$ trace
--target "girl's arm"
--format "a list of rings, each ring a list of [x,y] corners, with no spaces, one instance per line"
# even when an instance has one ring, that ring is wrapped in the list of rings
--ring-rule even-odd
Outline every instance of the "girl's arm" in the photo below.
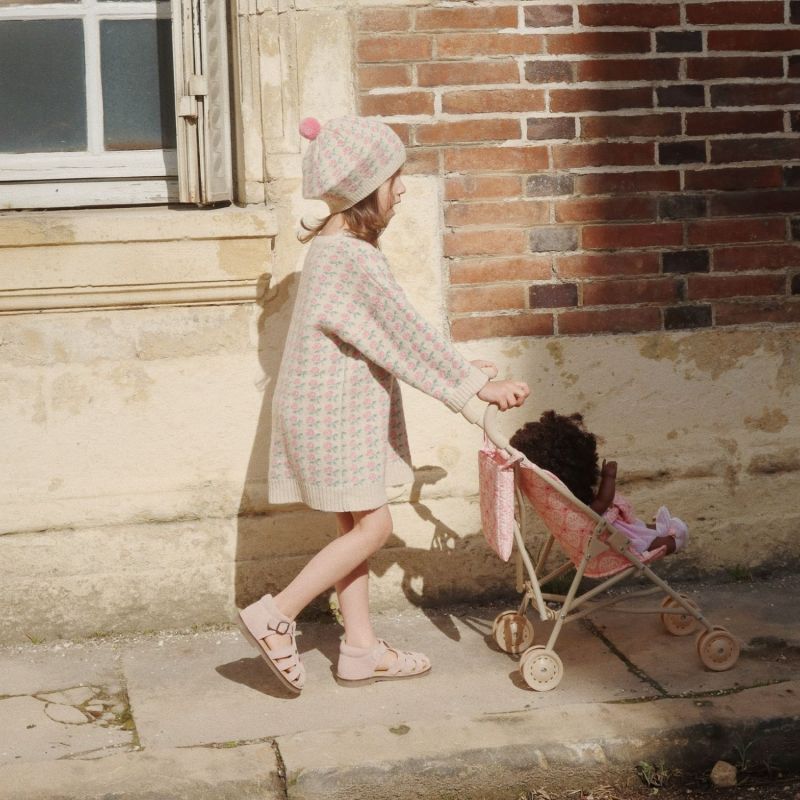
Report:
[[[442,334],[427,322],[412,305],[392,274],[384,256],[371,246],[359,242],[349,243],[354,260],[333,277],[333,293],[328,302],[323,295],[321,327],[355,348],[365,356],[398,378],[444,403],[454,411],[459,411],[472,396],[483,392],[489,380],[480,368],[469,363]],[[527,387],[510,390],[504,381],[492,383],[486,401],[508,406],[521,404],[514,394],[527,396]]]
[[[594,510],[599,514],[603,514],[610,506],[613,500],[616,490],[617,461],[611,461],[607,462],[604,460],[602,464],[600,481],[597,493],[590,506]]]

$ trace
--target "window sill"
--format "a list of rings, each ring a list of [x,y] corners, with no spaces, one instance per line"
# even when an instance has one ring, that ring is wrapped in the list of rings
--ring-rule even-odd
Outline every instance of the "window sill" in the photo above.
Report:
[[[194,305],[253,302],[264,287],[271,262],[272,242],[277,232],[276,215],[264,208],[193,209],[154,207],[149,208],[84,210],[53,212],[0,212],[0,314],[109,308],[130,308],[157,305]]]

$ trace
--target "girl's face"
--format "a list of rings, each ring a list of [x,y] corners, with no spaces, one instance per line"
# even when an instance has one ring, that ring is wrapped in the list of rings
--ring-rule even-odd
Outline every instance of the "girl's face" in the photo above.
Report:
[[[401,175],[398,173],[385,181],[377,190],[378,194],[377,197],[379,210],[384,219],[387,223],[395,215],[394,206],[400,202],[401,197],[406,191]]]

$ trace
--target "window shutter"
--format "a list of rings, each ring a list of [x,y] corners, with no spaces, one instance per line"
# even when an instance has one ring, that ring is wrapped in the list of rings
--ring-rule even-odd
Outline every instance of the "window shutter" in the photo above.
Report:
[[[181,202],[203,205],[232,199],[232,183],[226,14],[226,0],[171,0],[173,35],[173,55],[175,78],[179,196]]]

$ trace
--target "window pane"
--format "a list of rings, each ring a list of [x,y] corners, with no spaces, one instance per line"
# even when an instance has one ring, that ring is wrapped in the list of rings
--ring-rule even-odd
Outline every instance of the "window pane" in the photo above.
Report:
[[[9,20],[0,22],[0,152],[44,152],[85,150],[87,146],[83,23],[75,18],[25,21]]]
[[[0,8],[17,6],[22,5],[31,5],[52,4],[54,0],[0,0]],[[71,3],[76,3],[81,1],[79,0],[57,0],[58,4]]]
[[[101,20],[100,28],[105,148],[109,150],[176,148],[173,77],[170,20]]]

